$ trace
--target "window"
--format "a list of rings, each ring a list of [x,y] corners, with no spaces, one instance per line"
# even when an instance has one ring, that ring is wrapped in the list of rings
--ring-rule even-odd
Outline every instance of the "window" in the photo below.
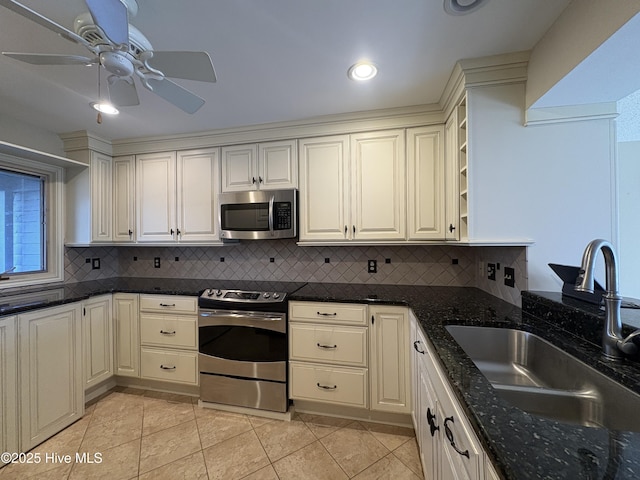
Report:
[[[44,216],[45,208],[45,179],[39,176],[0,169],[0,206],[4,214],[0,219],[0,231],[4,233],[0,241],[0,272],[10,272],[14,274],[19,274],[46,271],[46,237]]]
[[[3,213],[0,218],[0,272],[7,272],[9,279],[0,282],[0,288],[32,285],[63,280],[62,209],[62,186],[63,172],[62,168],[22,158],[0,155],[0,207]]]

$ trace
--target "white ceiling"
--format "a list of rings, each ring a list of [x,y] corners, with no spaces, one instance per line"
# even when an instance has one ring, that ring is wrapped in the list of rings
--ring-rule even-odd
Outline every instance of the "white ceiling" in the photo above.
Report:
[[[139,13],[129,21],[143,32],[156,50],[204,50],[210,53],[219,79],[215,84],[181,80],[175,81],[207,100],[205,105],[191,116],[142,88],[138,89],[141,105],[121,108],[121,115],[105,118],[101,126],[96,123],[96,114],[88,105],[97,98],[97,67],[71,66],[33,66],[0,56],[0,114],[58,133],[87,129],[106,139],[174,134],[301,119],[328,114],[437,103],[456,60],[531,49],[565,8],[570,0],[490,0],[473,14],[452,17],[444,12],[443,0],[138,0]],[[0,6],[0,51],[86,55],[86,50],[57,36],[52,32]],[[23,0],[26,5],[71,30],[75,15],[87,10],[83,0]],[[368,84],[352,82],[345,74],[350,65],[365,58],[377,63],[379,75]]]

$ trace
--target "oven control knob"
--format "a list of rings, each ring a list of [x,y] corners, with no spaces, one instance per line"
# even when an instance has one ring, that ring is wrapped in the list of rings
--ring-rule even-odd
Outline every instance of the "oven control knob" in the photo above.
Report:
[[[278,293],[274,293],[273,296],[274,299],[278,299],[280,296],[280,294]]]
[[[213,289],[208,289],[207,294],[207,296],[211,297],[213,294]]]
[[[270,294],[268,292],[264,292],[266,293],[263,293],[263,298],[267,299],[270,298]]]
[[[221,296],[222,295],[222,291],[218,289],[218,290],[215,291],[215,295],[217,296]]]

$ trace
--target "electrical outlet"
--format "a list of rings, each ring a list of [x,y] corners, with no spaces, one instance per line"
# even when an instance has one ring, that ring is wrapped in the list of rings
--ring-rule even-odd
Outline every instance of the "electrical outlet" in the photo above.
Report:
[[[154,257],[154,268],[160,268],[161,263],[160,261],[160,257]]]
[[[92,264],[92,269],[100,269],[100,258],[93,258],[91,262]]]
[[[487,266],[487,278],[490,280],[495,281],[496,279],[496,265],[493,263],[488,263]]]
[[[368,260],[368,273],[377,273],[377,261],[375,260]]]
[[[515,286],[515,273],[514,268],[510,267],[505,267],[504,270],[504,284],[507,286],[514,288]]]

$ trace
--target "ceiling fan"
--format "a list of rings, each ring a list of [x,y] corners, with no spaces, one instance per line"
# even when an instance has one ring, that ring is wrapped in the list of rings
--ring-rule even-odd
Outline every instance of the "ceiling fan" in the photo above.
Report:
[[[215,83],[216,75],[208,52],[184,51],[154,51],[152,45],[140,31],[128,22],[129,16],[135,16],[138,9],[136,0],[84,0],[90,11],[77,15],[73,32],[31,9],[13,0],[0,0],[1,5],[53,31],[68,40],[83,46],[91,52],[91,56],[2,52],[6,56],[34,65],[87,65],[98,64],[108,72],[108,86],[111,102],[117,106],[131,106],[139,104],[134,77],[146,88],[191,115],[204,105],[205,100],[170,80],[167,77]]]

